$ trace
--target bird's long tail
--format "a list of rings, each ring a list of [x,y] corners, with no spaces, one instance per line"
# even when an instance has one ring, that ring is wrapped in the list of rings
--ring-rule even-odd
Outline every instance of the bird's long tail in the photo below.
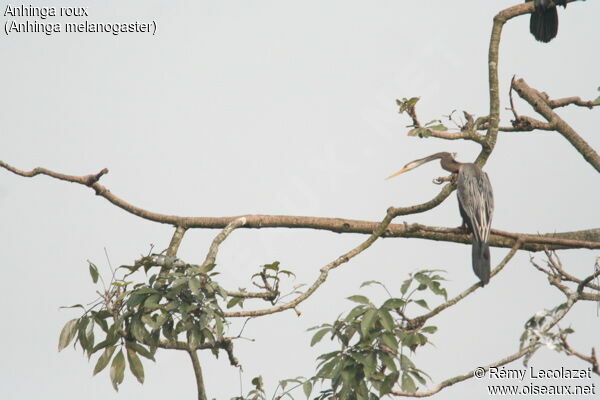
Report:
[[[543,9],[541,7],[532,13],[530,20],[530,31],[536,40],[546,43],[552,40],[557,35],[558,29],[558,17],[557,8],[553,6],[549,8]]]
[[[474,239],[472,245],[472,263],[474,272],[480,280],[483,286],[484,285],[488,284],[490,279],[490,252],[488,243],[477,241],[479,240]]]

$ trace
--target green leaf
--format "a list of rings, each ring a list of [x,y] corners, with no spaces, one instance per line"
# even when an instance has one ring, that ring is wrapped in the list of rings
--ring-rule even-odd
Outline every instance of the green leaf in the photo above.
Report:
[[[71,308],[80,308],[84,310],[85,310],[85,307],[83,305],[79,304],[75,304],[75,305],[68,306],[64,306],[58,307],[62,309]]]
[[[160,294],[152,294],[146,298],[144,302],[144,308],[149,309],[155,309],[159,307],[159,303],[162,297]]]
[[[130,331],[134,338],[140,342],[143,342],[149,334],[147,330],[145,329],[144,325],[139,318],[140,317],[134,317],[132,320],[130,327]]]
[[[271,270],[277,271],[279,270],[279,266],[280,262],[278,261],[276,261],[271,264],[266,264],[261,267],[266,270],[266,269]]]
[[[401,384],[402,390],[407,392],[412,393],[416,392],[417,388],[415,383],[411,376],[407,373],[403,373],[402,376],[402,382]]]
[[[188,278],[184,277],[180,278],[179,278],[173,281],[172,286],[172,288],[176,288],[180,286],[184,285],[188,283]]]
[[[420,127],[412,129],[408,132],[408,136],[417,136],[421,138],[431,136],[432,132],[430,128]]]
[[[385,332],[381,337],[382,342],[388,347],[394,351],[398,351],[398,342],[395,336],[388,332]]]
[[[93,375],[95,375],[102,371],[108,364],[116,348],[115,346],[111,346],[106,348],[105,349],[101,356],[99,357],[97,362],[93,371]]]
[[[264,389],[263,390],[264,385],[262,376],[257,376],[252,379],[251,383],[255,386],[258,391],[263,391]]]
[[[387,331],[392,332],[394,327],[394,321],[391,315],[387,310],[387,309],[382,308],[378,310],[379,319],[381,324]]]
[[[398,380],[399,376],[399,372],[392,372],[386,376],[381,386],[379,391],[381,395],[385,395],[391,392],[393,387]]]
[[[398,370],[396,364],[391,356],[391,355],[384,351],[380,351],[379,353],[379,357],[381,360],[383,365],[384,365],[389,369],[394,372]]]
[[[89,272],[92,278],[93,282],[93,283],[97,283],[99,276],[99,275],[97,267],[93,263],[88,260],[89,268]]]
[[[420,330],[423,332],[432,334],[436,332],[438,328],[435,326],[428,326],[424,327]]]
[[[133,292],[129,298],[126,303],[129,307],[134,307],[144,302],[145,300],[148,296],[149,295],[145,293],[141,294]]]
[[[393,309],[399,308],[405,305],[407,303],[403,300],[398,298],[391,298],[387,300],[386,300],[382,306],[381,307],[381,308],[390,310]]]
[[[189,287],[193,294],[197,296],[200,294],[200,290],[201,286],[200,280],[197,278],[193,277],[189,279]]]
[[[311,381],[309,380],[308,380],[302,384],[304,393],[308,399],[310,396],[311,395],[313,386]]]
[[[205,274],[213,270],[216,266],[215,262],[214,263],[203,266],[202,266],[198,269],[199,273],[204,274]]]
[[[314,346],[314,344],[318,343],[324,336],[326,334],[331,331],[331,328],[325,328],[316,332],[313,336],[311,340],[310,347]]]
[[[197,348],[202,342],[202,335],[199,330],[195,327],[187,331],[187,338],[188,344],[191,349],[197,349]]]
[[[62,330],[60,334],[58,347],[58,351],[60,351],[69,345],[69,344],[73,339],[77,331],[77,327],[79,319],[72,319],[66,323]]]
[[[400,361],[401,369],[404,370],[415,368],[415,366],[413,362],[406,356],[405,355],[401,355],[400,357]]]
[[[118,392],[118,386],[123,382],[124,376],[125,365],[125,361],[123,353],[121,348],[113,360],[110,370],[110,376],[113,387]]]
[[[126,344],[127,347],[133,349],[138,354],[144,357],[153,361],[155,361],[155,359],[152,353],[142,345],[138,343],[132,341],[128,341]]]
[[[377,310],[373,308],[370,308],[364,315],[360,325],[362,334],[363,336],[367,336],[370,330],[373,326],[376,319],[377,314]]]
[[[369,286],[373,284],[378,284],[382,286],[384,285],[380,282],[375,280],[364,281],[360,286],[361,288],[367,286]]]
[[[239,297],[234,297],[227,303],[227,307],[228,309],[233,307],[237,305],[238,303],[243,309],[243,298]]]
[[[363,305],[359,305],[352,309],[348,314],[344,320],[348,322],[363,314],[367,309],[368,308]]]
[[[439,125],[429,126],[428,127],[429,129],[437,131],[447,131],[448,129],[445,125],[441,124],[437,124]]]
[[[376,354],[374,352],[370,352],[364,359],[363,363],[364,367],[364,371],[366,376],[370,376],[374,373],[376,372],[377,362]]]
[[[144,381],[144,371],[143,366],[140,359],[137,354],[133,348],[127,347],[127,355],[130,369],[133,374],[142,385]]]
[[[409,287],[412,281],[411,279],[406,279],[401,286],[401,294],[404,295],[405,295],[408,290]]]
[[[369,303],[369,299],[367,297],[360,295],[354,295],[347,298],[348,299],[354,302],[356,302],[362,304],[367,304]]]
[[[332,378],[332,372],[336,366],[337,366],[339,361],[340,361],[338,357],[336,357],[329,361],[325,364],[321,368],[317,373],[318,378]]]
[[[421,299],[419,300],[415,300],[414,302],[422,307],[427,308],[425,309],[429,309],[429,307],[425,300]]]

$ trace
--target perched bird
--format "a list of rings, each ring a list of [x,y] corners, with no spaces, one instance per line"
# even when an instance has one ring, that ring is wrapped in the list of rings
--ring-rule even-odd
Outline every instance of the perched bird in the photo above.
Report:
[[[388,179],[413,169],[423,164],[436,159],[440,159],[442,168],[457,175],[457,194],[460,213],[463,220],[463,224],[472,234],[472,266],[476,276],[480,279],[482,286],[488,283],[490,278],[490,254],[488,240],[494,206],[492,188],[488,176],[474,163],[459,163],[454,159],[455,153],[441,152],[427,157],[410,162],[401,170],[391,175]]]
[[[526,0],[525,2],[535,1],[535,11],[531,14],[530,23],[530,33],[534,36],[536,40],[546,43],[551,41],[557,35],[558,29],[558,18],[557,7],[554,5],[561,5],[566,8],[567,4],[566,0]]]

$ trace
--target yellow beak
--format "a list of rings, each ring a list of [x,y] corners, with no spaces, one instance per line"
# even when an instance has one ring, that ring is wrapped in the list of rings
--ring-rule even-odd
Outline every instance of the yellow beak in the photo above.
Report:
[[[399,175],[410,170],[411,168],[404,167],[404,168],[397,172],[387,177],[386,180],[389,179],[390,179]]]

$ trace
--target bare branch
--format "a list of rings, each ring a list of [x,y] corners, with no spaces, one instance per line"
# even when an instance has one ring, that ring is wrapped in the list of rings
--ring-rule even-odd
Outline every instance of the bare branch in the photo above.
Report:
[[[371,234],[378,226],[379,222],[357,220],[338,218],[328,218],[304,216],[270,215],[252,215],[225,217],[185,217],[156,213],[142,209],[126,202],[113,194],[97,182],[91,185],[99,194],[120,208],[142,218],[183,228],[224,228],[233,221],[240,218],[247,218],[243,228],[259,229],[266,228],[293,228],[325,230],[337,233],[350,233]],[[512,248],[518,237],[527,238],[522,250],[535,251],[544,250],[544,244],[550,249],[579,248],[600,248],[600,228],[579,231],[536,235],[492,230],[489,245],[495,247]],[[431,227],[419,224],[390,224],[381,237],[393,237],[416,238],[470,244],[472,239],[462,230],[455,228]],[[404,208],[400,215],[414,214],[426,211],[441,203],[453,190],[453,186],[448,184],[436,198],[429,202],[419,206]],[[41,168],[37,168],[33,171],[46,171],[37,173],[59,178],[70,182],[83,184],[90,175],[80,177],[61,174]],[[0,165],[11,172],[18,171],[20,176],[32,176],[33,172],[22,172],[0,160]]]
[[[345,263],[372,245],[383,233],[394,217],[393,213],[390,208],[385,217],[374,232],[370,235],[368,239],[328,264],[320,270],[320,274],[315,282],[303,293],[290,302],[277,306],[262,310],[248,311],[243,311],[224,313],[224,317],[253,317],[275,313],[290,309],[296,309],[296,306],[312,295],[326,280],[330,271]],[[394,209],[397,211],[402,209]]]
[[[490,103],[489,120],[486,138],[486,142],[481,152],[477,158],[476,163],[482,168],[494,148],[499,130],[500,112],[499,83],[498,77],[499,51],[502,30],[505,23],[511,19],[519,16],[532,13],[535,9],[534,2],[526,2],[511,7],[501,11],[494,17],[488,55],[488,68],[489,90]],[[570,3],[576,0],[566,0],[566,3]]]
[[[228,223],[226,227],[214,238],[207,255],[205,260],[202,265],[204,267],[215,263],[216,257],[220,244],[230,235],[232,231],[246,224],[246,217],[240,217]]]
[[[547,96],[532,88],[522,79],[512,81],[512,85],[519,95],[525,100],[541,115],[548,121],[553,128],[569,141],[574,148],[582,155],[587,162],[600,172],[600,157],[592,147],[568,124],[557,114],[553,110],[552,101],[548,100]],[[561,99],[558,104],[571,104]]]
[[[413,319],[409,319],[408,324],[411,327],[420,327],[429,319],[437,315],[446,309],[454,305],[481,287],[481,283],[478,282],[450,300],[444,303],[427,313]],[[522,239],[517,241],[513,247],[498,265],[491,273],[491,277],[493,277],[499,273],[508,263],[512,259],[523,243]]]
[[[188,353],[191,359],[193,367],[194,373],[196,379],[198,396],[198,400],[207,400],[204,381],[203,378],[201,366],[198,357],[196,350],[188,350]]]
[[[574,105],[582,107],[586,107],[590,109],[597,106],[600,106],[600,104],[595,102],[591,100],[587,101],[582,100],[580,97],[573,96],[569,97],[553,100],[548,101],[549,106],[553,109],[570,105]]]
[[[409,397],[428,397],[433,395],[448,387],[471,378],[475,375],[475,369],[469,372],[443,381],[433,388],[429,390],[415,393],[399,391],[392,391],[392,394],[396,396]],[[499,360],[484,367],[480,367],[487,371],[491,368],[505,365],[521,358],[527,354],[538,344],[539,340],[537,338],[527,346],[515,353]],[[559,311],[553,321],[541,330],[542,334],[547,332],[555,326],[569,312],[578,299],[578,295],[575,293],[568,298],[564,308]]]
[[[166,254],[169,257],[176,257],[179,247],[187,228],[178,225],[173,235]]]
[[[579,352],[575,350],[568,344],[567,339],[565,334],[561,338],[563,347],[568,355],[575,356],[578,358],[591,364],[593,372],[600,375],[600,366],[598,360],[596,356],[595,348],[592,347],[591,356],[586,356]]]

